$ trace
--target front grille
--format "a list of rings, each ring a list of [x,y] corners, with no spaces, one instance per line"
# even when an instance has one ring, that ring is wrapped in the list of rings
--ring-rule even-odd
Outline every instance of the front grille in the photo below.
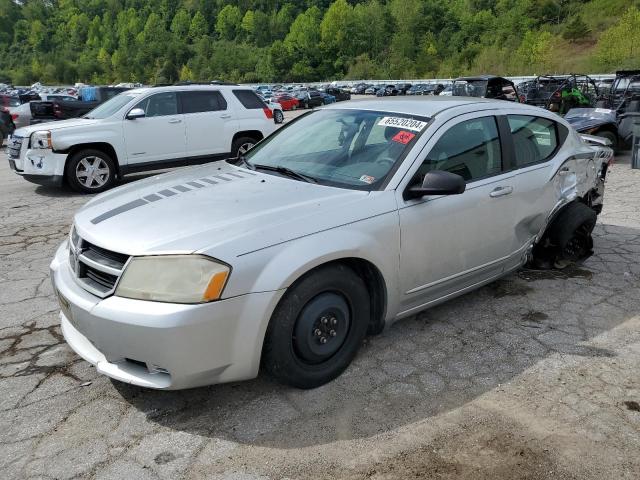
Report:
[[[8,143],[7,150],[9,158],[15,159],[19,158],[24,139],[23,137],[16,136],[14,135]]]
[[[70,237],[69,260],[71,268],[74,272],[78,283],[87,291],[102,298],[112,294],[129,258],[127,255],[111,251],[95,245],[81,238],[73,227]]]

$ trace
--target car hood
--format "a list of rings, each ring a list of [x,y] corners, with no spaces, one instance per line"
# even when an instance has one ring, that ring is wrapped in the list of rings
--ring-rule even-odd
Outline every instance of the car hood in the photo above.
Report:
[[[379,202],[372,208],[364,204],[369,196],[368,192],[317,185],[231,166],[225,162],[217,162],[203,166],[190,168],[152,177],[114,189],[91,200],[75,216],[76,229],[82,238],[103,248],[131,255],[155,253],[191,253],[197,251],[217,255],[221,259],[256,250],[382,213],[375,211]]]
[[[22,137],[27,137],[36,131],[48,130],[52,132],[68,128],[81,126],[85,127],[100,122],[100,120],[96,119],[75,118],[71,119],[58,121],[54,121],[33,125],[27,126],[16,130],[15,135]]]

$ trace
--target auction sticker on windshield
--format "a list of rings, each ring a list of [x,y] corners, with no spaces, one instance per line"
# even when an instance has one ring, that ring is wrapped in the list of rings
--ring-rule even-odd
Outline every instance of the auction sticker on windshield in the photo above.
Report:
[[[427,122],[422,121],[409,118],[395,117],[383,117],[378,124],[380,126],[386,126],[397,127],[411,130],[419,132],[423,130],[427,126]]]

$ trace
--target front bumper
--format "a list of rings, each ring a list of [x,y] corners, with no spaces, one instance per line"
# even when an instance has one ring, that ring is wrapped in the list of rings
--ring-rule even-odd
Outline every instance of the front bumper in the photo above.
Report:
[[[43,150],[23,149],[19,158],[9,160],[13,162],[12,169],[17,173],[27,180],[40,185],[53,186],[61,186],[63,182],[65,165],[68,154],[62,154],[56,153],[50,150]]]
[[[187,305],[135,300],[114,296],[101,299],[88,293],[77,284],[69,267],[66,241],[58,250],[50,268],[55,291],[61,298],[61,328],[66,341],[77,354],[96,366],[98,372],[120,381],[144,387],[160,389],[182,389],[218,383],[254,378],[258,373],[263,340],[267,325],[273,311],[284,290],[249,294],[205,304]]]

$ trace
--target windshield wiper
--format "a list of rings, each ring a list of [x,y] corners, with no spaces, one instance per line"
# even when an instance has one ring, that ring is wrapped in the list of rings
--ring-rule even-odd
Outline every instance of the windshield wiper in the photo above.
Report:
[[[250,170],[254,170],[256,169],[254,165],[246,159],[246,157],[242,155],[241,155],[237,157],[238,161],[246,165]]]
[[[260,169],[264,170],[273,171],[308,183],[317,183],[318,181],[314,178],[310,176],[305,175],[295,171],[287,167],[281,166],[276,166],[257,164],[248,164],[253,166],[254,169]],[[245,159],[245,163],[247,163]]]

